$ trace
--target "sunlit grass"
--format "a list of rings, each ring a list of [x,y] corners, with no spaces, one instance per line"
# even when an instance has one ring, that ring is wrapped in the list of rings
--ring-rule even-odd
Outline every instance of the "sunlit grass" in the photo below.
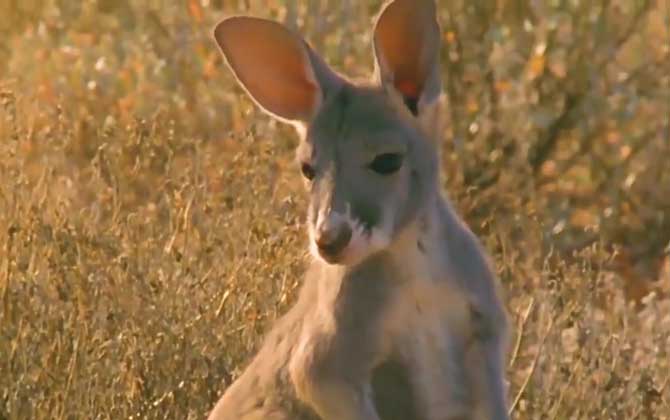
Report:
[[[304,265],[306,241],[302,223],[306,200],[292,157],[296,141],[291,132],[257,111],[224,67],[210,35],[215,21],[229,13],[248,13],[280,20],[299,28],[335,68],[356,76],[369,74],[372,66],[369,30],[381,2],[194,1],[0,1],[0,206],[0,419],[104,418],[202,418],[251,356],[268,326],[293,303]],[[508,373],[516,418],[670,419],[670,321],[670,267],[663,268],[663,250],[670,240],[669,97],[667,3],[612,1],[604,12],[593,2],[572,2],[559,9],[533,2],[471,2],[439,1],[444,33],[444,85],[450,101],[444,147],[445,189],[495,259],[514,328]],[[653,290],[635,309],[625,298],[638,298]]]

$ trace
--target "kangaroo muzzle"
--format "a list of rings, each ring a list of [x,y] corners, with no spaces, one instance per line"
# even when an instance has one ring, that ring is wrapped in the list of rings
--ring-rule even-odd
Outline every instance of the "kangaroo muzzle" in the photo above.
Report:
[[[319,222],[317,226],[314,239],[319,253],[326,261],[331,261],[336,260],[338,256],[342,253],[349,244],[353,234],[352,228],[343,216],[335,212],[331,212]]]

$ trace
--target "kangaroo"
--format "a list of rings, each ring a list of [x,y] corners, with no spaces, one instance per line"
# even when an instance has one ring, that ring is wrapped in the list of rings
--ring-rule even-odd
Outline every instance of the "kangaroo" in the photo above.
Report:
[[[375,74],[372,82],[356,83],[333,71],[301,37],[281,24],[258,18],[237,16],[222,20],[213,34],[231,71],[254,102],[275,119],[294,125],[301,139],[296,155],[310,198],[306,221],[311,259],[297,303],[271,329],[258,352],[241,376],[227,389],[210,414],[209,420],[302,419],[343,420],[404,420],[508,419],[503,365],[507,338],[507,319],[491,264],[479,242],[439,189],[439,140],[442,93],[439,64],[440,32],[434,0],[394,0],[383,7],[374,29]]]

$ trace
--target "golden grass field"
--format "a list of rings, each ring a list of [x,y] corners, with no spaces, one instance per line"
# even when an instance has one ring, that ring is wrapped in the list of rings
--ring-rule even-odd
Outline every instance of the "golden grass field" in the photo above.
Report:
[[[355,77],[372,71],[370,31],[381,0],[187,0],[170,2],[157,0],[0,0],[0,419],[202,419],[252,355],[264,332],[293,303],[306,259],[305,194],[293,161],[294,134],[255,109],[223,64],[211,34],[214,23],[233,12],[273,18],[299,29],[335,68]],[[438,0],[442,27],[444,84],[449,103],[443,150],[444,188],[495,260],[513,327],[509,360],[510,402],[516,419],[670,419],[670,63],[670,6],[667,0],[495,1]]]

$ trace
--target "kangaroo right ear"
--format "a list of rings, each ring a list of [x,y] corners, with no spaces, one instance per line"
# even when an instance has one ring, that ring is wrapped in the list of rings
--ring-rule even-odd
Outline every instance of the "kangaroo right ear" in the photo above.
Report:
[[[440,30],[436,15],[435,0],[393,0],[387,4],[379,16],[374,31],[374,49],[376,57],[376,68],[377,76],[382,85],[392,87],[403,96],[405,103],[413,114],[420,114],[422,106],[434,103],[441,93],[441,86],[439,62],[440,38]]]
[[[308,46],[301,38],[279,23],[252,17],[231,17],[220,22],[215,28],[214,35],[226,61],[239,82],[255,102],[263,109],[277,118],[290,122],[308,122],[313,118],[323,99],[323,91],[318,80],[310,57],[311,53]]]

